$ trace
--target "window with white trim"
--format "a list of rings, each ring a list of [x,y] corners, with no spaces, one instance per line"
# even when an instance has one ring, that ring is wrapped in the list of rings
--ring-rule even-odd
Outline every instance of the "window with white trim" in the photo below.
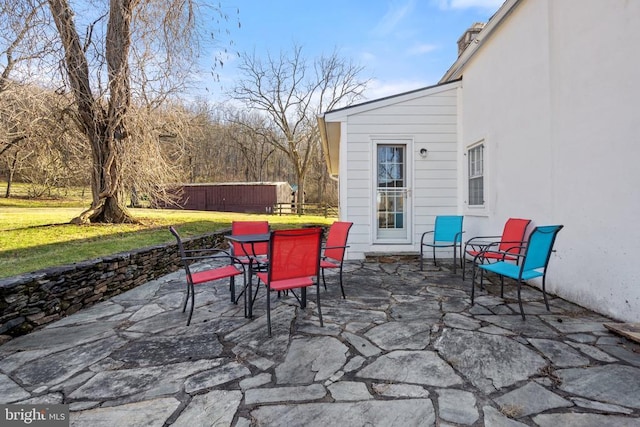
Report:
[[[484,144],[480,144],[469,148],[467,158],[468,156],[468,206],[484,206]]]

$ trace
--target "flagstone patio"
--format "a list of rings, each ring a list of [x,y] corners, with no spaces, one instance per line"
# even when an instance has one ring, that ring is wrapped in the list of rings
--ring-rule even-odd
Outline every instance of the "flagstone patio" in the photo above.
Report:
[[[188,327],[181,306],[185,286],[183,272],[170,274],[0,346],[0,403],[62,403],[70,405],[72,426],[334,426],[609,426],[640,426],[640,345],[610,332],[602,324],[612,320],[558,298],[550,298],[551,312],[545,310],[540,291],[527,287],[523,291],[527,321],[521,320],[513,285],[500,299],[498,286],[489,284],[471,307],[469,283],[445,267],[427,267],[423,273],[413,261],[396,262],[348,262],[345,268],[346,299],[341,298],[335,275],[328,275],[329,290],[322,289],[323,328],[319,324],[313,289],[307,310],[300,310],[294,297],[272,298],[272,338],[267,335],[264,288],[260,290],[252,319],[243,318],[243,306],[230,304],[227,283],[199,287],[192,324]]]

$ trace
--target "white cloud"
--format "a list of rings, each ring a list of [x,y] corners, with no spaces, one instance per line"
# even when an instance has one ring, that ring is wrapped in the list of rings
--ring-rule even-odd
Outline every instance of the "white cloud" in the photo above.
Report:
[[[438,46],[431,44],[426,44],[422,43],[424,44],[416,44],[408,49],[407,53],[412,56],[422,55],[428,53],[429,53],[438,49]]]
[[[399,5],[392,2],[387,12],[373,30],[374,34],[381,36],[389,35],[403,19],[408,14],[409,14],[414,7],[415,0],[409,0],[408,2]]]
[[[365,63],[369,63],[374,61],[378,58],[377,57],[374,53],[370,52],[363,52],[359,54],[360,60]]]
[[[497,10],[504,2],[504,0],[440,0],[439,2],[440,8],[444,10],[451,9],[461,9],[476,8]]]
[[[366,100],[374,100],[422,88],[434,84],[433,82],[428,82],[424,80],[407,80],[385,81],[374,79],[368,84],[365,94]]]

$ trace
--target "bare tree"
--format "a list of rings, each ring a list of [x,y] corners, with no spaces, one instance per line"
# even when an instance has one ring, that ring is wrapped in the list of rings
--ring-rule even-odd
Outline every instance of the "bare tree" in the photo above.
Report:
[[[310,62],[303,57],[301,47],[294,46],[292,52],[274,57],[269,54],[264,62],[254,54],[242,54],[239,67],[241,76],[236,85],[230,93],[231,97],[268,117],[270,124],[269,128],[254,128],[255,132],[262,135],[270,144],[287,155],[295,171],[299,198],[298,203],[304,203],[305,181],[311,161],[314,148],[320,143],[316,120],[316,115],[340,105],[348,105],[360,98],[369,81],[358,79],[362,68],[338,56],[336,52]]]
[[[268,162],[273,156],[276,148],[269,142],[277,138],[275,138],[265,116],[255,113],[240,111],[239,109],[227,107],[225,111],[225,137],[241,155],[243,166],[243,177],[245,181],[263,181],[267,179],[268,173]]]
[[[1,0],[0,5],[0,93],[6,90],[11,82],[23,82],[34,75],[29,70],[43,65],[43,59],[57,48],[51,33],[50,20],[46,12],[46,0]]]
[[[66,186],[78,179],[78,174],[87,170],[77,165],[84,153],[77,142],[78,133],[73,131],[72,123],[64,113],[69,104],[68,99],[51,91],[27,84],[20,84],[10,81],[5,84],[4,91],[0,92],[0,157],[1,163],[7,171],[8,186],[5,197],[10,197],[12,181],[16,175],[21,180],[37,184],[55,183]],[[55,165],[51,162],[60,161]]]
[[[34,76],[34,69],[43,70],[43,58],[52,53],[56,47],[52,40],[49,21],[46,11],[46,2],[42,0],[2,0],[0,6],[0,160],[6,166],[8,183],[6,197],[11,197],[11,182],[16,171],[20,169],[21,163],[33,154],[33,147],[26,147],[38,133],[46,136],[47,131],[39,132],[47,120],[48,112],[41,116],[43,109],[50,97],[42,91],[31,90],[28,85]]]
[[[92,200],[91,207],[72,222],[129,222],[133,220],[124,206],[125,190],[133,184],[125,182],[127,177],[135,176],[141,166],[130,153],[157,153],[160,140],[142,134],[149,127],[141,126],[140,113],[145,108],[149,111],[160,105],[185,85],[189,70],[197,56],[192,53],[200,47],[196,18],[199,14],[197,2],[190,0],[110,0],[108,10],[100,11],[101,2],[95,5],[98,12],[94,21],[84,22],[86,30],[83,39],[79,33],[74,12],[68,0],[48,0],[49,7],[64,50],[64,74],[76,103],[78,125],[88,140],[92,156],[92,170],[91,174]],[[149,177],[156,177],[162,168],[158,167]],[[213,12],[225,17],[221,10],[213,8]],[[134,185],[141,186],[141,180]]]

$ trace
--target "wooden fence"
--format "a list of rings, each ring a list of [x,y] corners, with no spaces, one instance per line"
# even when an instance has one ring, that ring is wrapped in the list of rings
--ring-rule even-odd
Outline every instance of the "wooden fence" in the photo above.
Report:
[[[286,203],[275,203],[273,210],[273,214],[281,215],[312,215],[328,217],[338,217],[338,208],[329,204],[311,203],[298,204]]]

